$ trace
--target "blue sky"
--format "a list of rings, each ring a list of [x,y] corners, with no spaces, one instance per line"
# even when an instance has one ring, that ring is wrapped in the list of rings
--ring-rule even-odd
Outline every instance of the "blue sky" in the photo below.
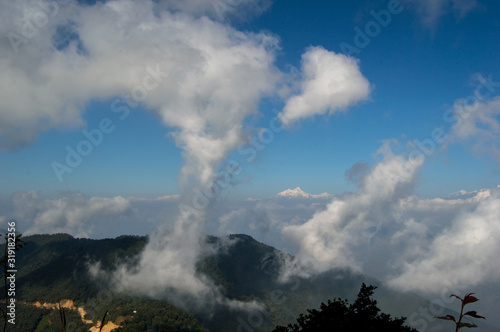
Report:
[[[390,22],[371,38],[369,44],[352,55],[358,59],[360,70],[373,87],[369,98],[347,108],[344,113],[314,116],[277,135],[252,164],[245,167],[243,183],[234,189],[239,198],[271,195],[287,188],[301,186],[311,193],[327,192],[337,194],[356,188],[345,179],[344,172],[358,161],[374,162],[372,156],[384,140],[395,138],[402,141],[427,139],[436,126],[448,131],[451,125],[443,120],[443,115],[457,99],[471,95],[478,83],[472,79],[476,73],[495,79],[500,76],[498,64],[498,4],[492,1],[479,1],[475,7],[459,18],[449,5],[440,16],[426,24],[422,8],[410,3],[400,3],[401,13],[391,15]],[[1,195],[6,198],[16,191],[34,190],[50,197],[61,191],[78,191],[90,195],[112,196],[116,195],[150,197],[180,193],[177,181],[183,162],[181,152],[169,134],[172,128],[161,123],[157,116],[138,108],[123,121],[109,111],[112,100],[87,100],[81,115],[83,125],[72,128],[60,127],[38,132],[38,137],[25,146],[0,153]],[[388,1],[366,2],[315,1],[305,5],[300,1],[277,1],[257,18],[237,19],[227,22],[242,31],[265,32],[276,36],[280,42],[275,64],[284,72],[300,69],[301,54],[310,46],[321,46],[330,51],[342,54],[341,43],[355,44],[356,27],[362,30],[375,19],[369,13],[387,9]],[[498,161],[486,155],[476,156],[460,145],[452,145],[445,151],[433,155],[422,170],[417,192],[425,196],[445,195],[461,189],[475,190],[499,183]],[[51,162],[64,160],[66,145],[75,146],[83,138],[81,128],[94,129],[107,113],[117,128],[103,140],[73,173],[64,175],[64,181],[59,182],[51,167]],[[272,110],[282,110],[283,104],[278,97],[260,102],[259,115],[252,116],[254,125],[264,127],[275,114]]]
[[[91,3],[62,1],[32,3],[2,2],[0,8],[0,70],[0,224],[15,218],[20,233],[68,233],[78,237],[106,238],[127,234],[155,234],[142,254],[138,274],[116,276],[132,286],[144,284],[146,295],[173,287],[194,296],[218,293],[192,273],[200,256],[214,251],[199,240],[203,233],[221,236],[241,232],[295,255],[297,262],[283,267],[287,275],[309,276],[334,268],[347,268],[374,276],[398,290],[410,290],[433,295],[449,289],[478,289],[499,288],[500,268],[491,264],[500,254],[500,172],[500,129],[499,4],[492,0],[351,1],[245,0],[120,0]],[[161,274],[161,284],[143,279]],[[275,194],[294,188],[288,198]],[[493,306],[482,307],[494,317]],[[314,261],[310,270],[301,264]],[[358,47],[351,55],[348,47]]]

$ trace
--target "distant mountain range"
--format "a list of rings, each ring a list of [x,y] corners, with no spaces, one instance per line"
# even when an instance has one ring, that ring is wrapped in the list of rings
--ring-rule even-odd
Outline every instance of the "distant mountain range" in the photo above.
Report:
[[[199,262],[197,271],[212,279],[223,291],[224,297],[244,301],[255,300],[263,304],[266,310],[252,313],[241,311],[229,311],[225,308],[218,308],[210,315],[183,311],[165,301],[114,293],[105,282],[90,279],[88,261],[100,261],[105,269],[112,270],[118,262],[129,261],[131,265],[135,264],[137,256],[147,243],[147,237],[123,236],[113,239],[94,240],[90,239],[78,239],[66,234],[34,235],[25,237],[26,246],[17,253],[17,324],[11,331],[60,331],[61,325],[57,303],[61,303],[65,308],[67,319],[73,326],[72,331],[84,331],[95,330],[105,311],[108,310],[106,331],[212,331],[216,332],[233,331],[271,331],[277,324],[286,325],[309,308],[318,308],[321,302],[337,297],[352,300],[356,295],[362,282],[380,287],[374,293],[382,311],[393,316],[409,316],[425,308],[432,308],[431,303],[418,295],[399,293],[386,288],[378,280],[347,271],[332,270],[308,279],[297,278],[285,284],[278,281],[281,259],[285,254],[246,235],[230,235],[224,238],[209,236],[205,240],[217,245],[231,239],[234,244]],[[451,327],[447,323],[430,319],[426,331],[448,331]]]

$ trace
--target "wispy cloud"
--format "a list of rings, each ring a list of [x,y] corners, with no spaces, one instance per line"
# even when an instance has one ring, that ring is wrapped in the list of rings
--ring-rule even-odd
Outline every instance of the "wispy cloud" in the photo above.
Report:
[[[168,195],[160,196],[153,198],[136,197],[132,196],[127,198],[129,201],[136,202],[153,202],[172,201],[179,200],[180,196],[181,195],[175,194],[173,195]]]
[[[450,12],[451,12],[459,19],[465,16],[474,9],[477,5],[477,0],[421,0],[423,1],[414,2],[412,3],[416,6],[423,24],[429,27],[434,26],[440,18]]]
[[[188,0],[163,0],[158,2],[158,7],[164,9],[171,11],[178,11],[189,14],[196,17],[207,16],[214,20],[224,22],[232,19],[247,20],[255,15],[259,15],[268,9],[272,4],[273,0]]]
[[[455,102],[450,120],[454,124],[450,133],[450,142],[456,142],[463,143],[471,149],[472,153],[478,156],[488,155],[494,158],[500,165],[500,97],[496,97],[490,100],[483,100],[477,99],[471,104],[468,100],[460,99]]]

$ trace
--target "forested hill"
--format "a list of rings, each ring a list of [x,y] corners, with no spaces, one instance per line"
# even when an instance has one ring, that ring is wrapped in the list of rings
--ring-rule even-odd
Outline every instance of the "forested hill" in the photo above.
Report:
[[[110,312],[106,316],[107,327],[103,330],[119,327],[121,331],[208,331],[194,316],[163,301],[141,298],[136,298],[115,294],[111,290],[102,288],[89,277],[87,261],[101,261],[103,266],[112,267],[116,261],[137,255],[147,242],[146,237],[130,236],[122,236],[115,239],[94,240],[88,239],[78,239],[66,234],[56,234],[54,235],[34,235],[23,238],[26,244],[17,254],[18,273],[16,282],[17,286],[16,299],[17,297],[16,326],[8,325],[8,331],[61,331],[62,325],[58,308],[59,303],[64,307],[68,331],[87,331],[101,321],[105,311]]]
[[[246,235],[231,235],[224,239],[208,236],[207,241],[214,243],[221,241],[227,243],[228,238],[234,244],[198,263],[198,270],[211,278],[221,289],[224,295],[230,299],[259,301],[266,309],[254,313],[230,311],[221,307],[209,316],[197,312],[189,313],[173,306],[164,300],[134,297],[123,294],[117,294],[91,278],[88,272],[88,262],[101,262],[102,266],[110,270],[119,262],[127,261],[133,265],[147,241],[147,237],[127,236],[104,240],[78,239],[66,234],[32,235],[24,238],[26,244],[17,254],[17,296],[18,305],[16,331],[60,331],[61,323],[56,303],[62,302],[68,322],[74,325],[74,331],[87,331],[101,320],[105,312],[109,312],[106,318],[108,330],[129,331],[270,331],[278,324],[286,325],[309,308],[319,307],[320,302],[335,298],[354,299],[362,282],[379,286],[375,294],[382,310],[395,316],[403,315],[408,316],[419,309],[429,307],[429,302],[418,296],[396,293],[385,288],[376,280],[360,275],[344,271],[330,271],[309,279],[295,279],[286,284],[277,282],[281,259],[285,254]],[[428,331],[434,330],[429,326]]]

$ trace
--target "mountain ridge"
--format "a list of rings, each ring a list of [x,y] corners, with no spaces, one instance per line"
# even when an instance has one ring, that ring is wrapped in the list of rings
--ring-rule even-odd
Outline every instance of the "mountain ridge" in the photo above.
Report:
[[[102,316],[105,310],[109,310],[109,321],[116,322],[118,317],[134,317],[129,320],[121,321],[119,331],[153,331],[157,330],[180,331],[232,331],[250,326],[253,331],[271,331],[277,324],[286,325],[308,309],[318,307],[320,303],[333,298],[354,298],[362,282],[379,286],[375,294],[382,310],[394,316],[409,315],[401,310],[401,302],[410,307],[409,312],[417,312],[419,307],[429,307],[429,302],[413,294],[408,295],[392,291],[375,279],[345,270],[333,270],[306,279],[296,277],[286,283],[279,282],[280,260],[285,255],[292,256],[244,234],[231,234],[223,237],[207,236],[205,241],[215,243],[232,243],[221,251],[200,261],[196,270],[212,280],[228,299],[242,301],[257,301],[263,305],[263,310],[251,313],[219,307],[211,314],[188,312],[173,306],[165,300],[115,293],[105,284],[98,284],[88,276],[88,261],[98,261],[109,271],[125,259],[134,264],[134,257],[138,257],[147,242],[147,236],[120,236],[113,239],[78,239],[66,234],[25,236],[24,240],[27,244],[18,254],[20,275],[18,279],[19,301],[57,303],[64,298],[74,301],[76,307],[84,307],[88,314],[84,317],[94,322]],[[41,326],[40,331],[50,331],[58,321],[56,313],[45,309],[29,308],[22,308],[31,318],[24,318],[26,325],[29,320],[33,324],[25,330],[33,330]],[[68,312],[74,321],[78,321],[79,331],[88,331],[90,325],[83,324],[77,312]],[[94,305],[99,297],[110,298],[99,306]],[[139,314],[133,315],[134,309]],[[440,331],[431,329],[425,331]]]

